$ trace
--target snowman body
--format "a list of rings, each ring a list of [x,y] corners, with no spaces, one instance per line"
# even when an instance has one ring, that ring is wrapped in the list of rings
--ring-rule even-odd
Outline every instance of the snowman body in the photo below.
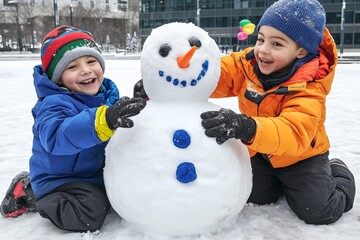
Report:
[[[220,110],[219,106],[206,100],[215,88],[220,71],[219,52],[215,43],[203,30],[191,24],[174,23],[165,25],[153,31],[145,43],[141,61],[141,67],[145,90],[150,98],[144,110],[138,115],[132,118],[135,124],[133,128],[117,130],[106,148],[106,164],[104,170],[104,177],[107,193],[113,209],[123,218],[150,233],[180,236],[213,232],[221,230],[234,222],[249,197],[252,185],[251,166],[247,149],[239,140],[231,139],[220,145],[213,139],[205,135],[200,116],[202,112]],[[201,43],[188,66],[178,67],[176,61],[190,48],[189,42],[197,42],[198,39]],[[165,46],[166,50],[171,49],[165,57],[161,49]],[[165,43],[155,39],[165,39],[169,36]],[[180,35],[174,39],[174,34]],[[177,29],[175,34],[172,29]],[[156,58],[160,52],[160,58]]]

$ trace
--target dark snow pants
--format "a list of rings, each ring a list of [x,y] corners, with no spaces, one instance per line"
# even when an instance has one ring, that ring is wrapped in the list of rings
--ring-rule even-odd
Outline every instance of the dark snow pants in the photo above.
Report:
[[[343,213],[348,211],[352,208],[355,195],[355,184],[354,177],[348,168],[336,165],[330,165],[328,157],[329,153],[327,153],[313,157],[284,168],[273,168],[269,161],[264,158],[262,154],[258,154],[251,158],[252,169],[253,173],[253,186],[251,194],[248,201],[255,204],[267,204],[276,202],[283,192],[289,205],[299,218],[310,224],[329,224],[335,222],[341,217]]]
[[[62,185],[53,192],[37,200],[36,206],[41,216],[48,219],[56,226],[61,229],[65,230],[82,232],[93,231],[100,229],[110,208],[110,204],[104,189],[96,185],[84,182],[74,182]]]

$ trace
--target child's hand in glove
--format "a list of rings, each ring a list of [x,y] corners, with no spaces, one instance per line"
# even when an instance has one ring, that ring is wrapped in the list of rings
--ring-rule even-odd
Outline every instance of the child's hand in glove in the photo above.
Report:
[[[133,94],[134,97],[140,97],[146,100],[146,101],[150,99],[149,98],[146,93],[143,85],[143,81],[142,79],[140,80],[134,85]]]
[[[240,139],[248,143],[254,136],[256,131],[256,125],[255,121],[251,118],[246,117],[244,114],[238,114],[229,109],[222,108],[218,111],[211,111],[205,112],[201,114],[202,122],[202,126],[206,129],[205,134],[209,137],[215,137],[218,144],[222,144],[230,138]]]
[[[135,98],[123,97],[118,101],[114,104],[115,105],[109,107],[106,111],[106,121],[110,129],[114,130],[119,127],[126,128],[130,128],[134,125],[133,121],[128,118],[136,115],[139,114],[142,109],[146,106],[146,102],[144,99],[140,98]]]

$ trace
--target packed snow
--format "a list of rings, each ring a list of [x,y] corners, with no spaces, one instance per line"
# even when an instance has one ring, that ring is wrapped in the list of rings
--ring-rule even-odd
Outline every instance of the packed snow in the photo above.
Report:
[[[191,23],[169,23],[154,29],[144,43],[141,58],[141,74],[145,90],[150,99],[142,113],[132,118],[135,126],[129,129],[118,129],[106,148],[106,162],[104,170],[105,186],[113,209],[126,220],[142,227],[149,234],[155,233],[170,236],[183,236],[218,231],[234,222],[250,195],[252,184],[251,164],[248,150],[240,141],[232,139],[219,146],[214,139],[205,136],[200,116],[203,112],[221,109],[218,105],[208,102],[208,98],[216,87],[220,73],[220,52],[214,40],[203,30]]]
[[[22,58],[21,60],[14,60],[0,59],[0,77],[2,85],[0,89],[0,117],[1,125],[0,146],[0,200],[2,200],[13,177],[21,171],[28,170],[28,160],[31,154],[32,134],[31,128],[33,121],[31,114],[31,110],[36,100],[32,77],[32,69],[35,64],[39,64],[40,60]],[[238,240],[243,239],[258,240],[263,239],[272,240],[295,239],[293,240],[320,239],[333,240],[337,239],[350,240],[357,239],[360,235],[360,204],[358,187],[353,209],[347,213],[334,224],[317,226],[309,225],[298,219],[288,206],[284,198],[275,204],[260,206],[249,204],[245,205],[234,225],[228,229],[215,235],[198,235],[190,237],[176,238],[176,240]],[[356,183],[359,187],[360,166],[360,150],[359,143],[360,129],[357,125],[360,121],[360,97],[359,64],[340,64],[338,66],[333,86],[327,102],[327,118],[326,122],[327,130],[332,146],[330,150],[330,157],[336,157],[344,160],[355,176]],[[0,239],[20,239],[33,240],[37,239],[100,240],[106,239],[119,240],[149,240],[158,239],[145,234],[135,227],[123,220],[112,210],[109,214],[102,228],[98,232],[76,233],[63,231],[56,228],[47,220],[42,218],[36,213],[27,213],[15,219],[6,219],[0,216]],[[105,75],[115,81],[119,88],[121,95],[132,95],[133,86],[140,78],[140,60],[125,60],[106,60],[106,66]],[[217,100],[210,100],[220,105],[237,110],[237,100],[232,98]]]

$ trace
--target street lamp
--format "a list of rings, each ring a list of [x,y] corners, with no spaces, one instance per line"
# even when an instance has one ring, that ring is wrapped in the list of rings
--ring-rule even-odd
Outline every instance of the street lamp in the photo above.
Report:
[[[196,17],[197,20],[197,26],[200,27],[200,11],[201,9],[199,7],[199,0],[197,0],[197,7],[196,12],[197,16],[196,14],[197,18]]]
[[[74,26],[73,17],[73,9],[72,0],[70,0],[70,20],[71,26]]]
[[[20,27],[19,20],[19,15],[18,0],[12,0],[8,1],[9,6],[10,5],[14,5],[16,8],[16,19],[17,29],[18,41],[18,45],[20,53],[23,51],[22,40]]]
[[[59,18],[58,7],[57,0],[54,0],[54,22],[55,28],[59,26]]]
[[[342,4],[341,17],[341,28],[340,45],[340,59],[342,59],[343,50],[344,38],[344,22],[345,20],[344,13],[346,6],[346,2],[347,1],[343,0]]]

